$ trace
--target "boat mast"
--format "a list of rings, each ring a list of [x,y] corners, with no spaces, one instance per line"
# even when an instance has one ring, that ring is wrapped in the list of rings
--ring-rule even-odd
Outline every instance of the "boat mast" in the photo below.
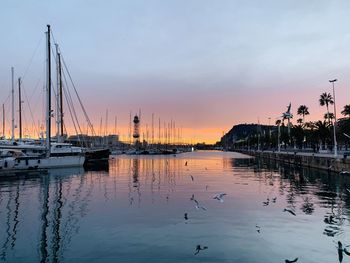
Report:
[[[57,118],[57,138],[58,142],[61,142],[63,137],[63,94],[62,75],[61,55],[58,50],[58,44],[56,44],[57,64],[57,114],[56,112]]]
[[[14,141],[15,135],[14,136],[15,124],[15,117],[14,100],[14,69],[15,68],[11,67],[11,71],[12,85],[12,125],[11,140]]]
[[[21,78],[18,78],[18,89],[19,95],[18,93],[19,97],[19,139],[22,140],[22,108],[21,91]]]
[[[2,106],[3,120],[2,119],[3,125],[3,136],[5,139],[5,108],[4,103]]]
[[[46,123],[46,140],[47,154],[48,158],[50,156],[51,132],[51,65],[50,38],[50,25],[47,25],[47,29],[48,29],[46,33],[47,43],[47,65],[46,92],[47,98]]]

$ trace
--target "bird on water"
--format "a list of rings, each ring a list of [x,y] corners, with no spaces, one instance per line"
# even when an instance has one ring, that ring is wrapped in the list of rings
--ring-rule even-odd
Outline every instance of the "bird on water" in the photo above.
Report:
[[[201,245],[197,245],[196,248],[196,252],[193,254],[196,255],[202,250],[205,250],[209,248],[207,246],[203,246],[203,248]]]
[[[298,261],[298,258],[293,259],[295,260],[290,260],[286,259],[285,262],[286,263],[293,263]]]

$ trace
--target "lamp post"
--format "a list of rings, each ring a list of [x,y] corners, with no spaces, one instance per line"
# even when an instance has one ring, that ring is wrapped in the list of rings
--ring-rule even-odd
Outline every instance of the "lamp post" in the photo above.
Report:
[[[336,158],[337,154],[337,148],[336,131],[336,125],[337,121],[336,114],[336,105],[335,92],[334,83],[338,80],[336,79],[332,79],[334,80],[329,80],[330,83],[332,83],[333,92],[334,108],[334,122],[333,126],[334,140],[334,155]]]

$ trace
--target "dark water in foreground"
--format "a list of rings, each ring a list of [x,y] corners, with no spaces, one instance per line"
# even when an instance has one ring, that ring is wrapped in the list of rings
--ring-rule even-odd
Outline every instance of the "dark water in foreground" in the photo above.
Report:
[[[315,170],[300,169],[263,163],[239,154],[216,152],[199,152],[167,157],[155,157],[119,156],[110,161],[109,172],[86,172],[79,170],[60,170],[28,178],[0,179],[0,262],[190,262],[282,262],[299,257],[298,262],[339,262],[335,241],[341,240],[345,245],[350,245],[350,192],[350,178],[338,176]],[[212,198],[214,193],[227,192],[222,203]],[[190,200],[192,195],[208,210],[196,209],[194,202]],[[194,255],[197,244],[209,248]],[[295,211],[296,216],[283,211],[284,207]],[[344,262],[350,262],[350,257],[344,255]],[[184,213],[188,213],[188,220],[184,220]]]

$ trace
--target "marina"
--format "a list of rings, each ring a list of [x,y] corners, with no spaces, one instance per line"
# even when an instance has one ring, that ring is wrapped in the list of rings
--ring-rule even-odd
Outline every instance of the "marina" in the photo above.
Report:
[[[174,156],[117,156],[110,160],[108,171],[85,171],[80,168],[60,169],[0,181],[0,262],[148,262],[155,259],[159,262],[281,262],[298,257],[300,262],[339,262],[336,242],[341,241],[345,246],[350,244],[350,177],[333,174],[318,170],[298,168],[271,161],[267,162],[237,153],[209,151],[202,151]],[[219,193],[226,193],[221,202],[213,197]],[[193,198],[207,210],[197,209]],[[195,256],[197,245],[201,248]],[[292,211],[295,215],[288,213],[284,209]],[[344,253],[344,261],[348,259]]]
[[[328,1],[297,1],[293,0],[245,1],[233,0],[211,1],[124,1],[67,1],[12,0],[1,3],[0,36],[0,263],[115,263],[193,263],[198,262],[219,263],[350,263],[350,37],[348,33],[350,2],[346,0]]]

